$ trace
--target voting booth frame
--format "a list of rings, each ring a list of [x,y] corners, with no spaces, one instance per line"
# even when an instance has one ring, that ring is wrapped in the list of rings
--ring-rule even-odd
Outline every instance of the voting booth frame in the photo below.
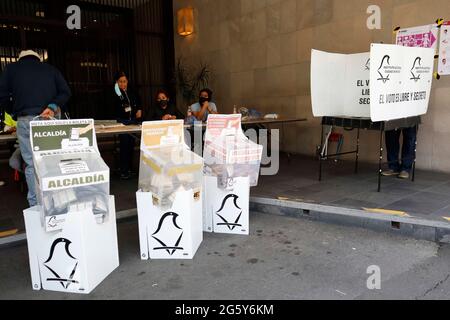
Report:
[[[381,192],[383,165],[384,155],[383,157],[384,147],[384,134],[386,131],[399,130],[407,128],[415,128],[417,134],[421,121],[419,117],[408,118],[391,121],[373,122],[369,119],[346,118],[340,117],[322,117],[321,144],[319,147],[319,176],[318,180],[322,182],[323,176],[323,162],[329,159],[337,158],[341,156],[355,154],[355,174],[358,173],[361,131],[378,131],[380,135],[379,140],[378,177],[378,183],[377,192]],[[355,150],[346,152],[340,152],[332,154],[326,154],[322,153],[324,146],[328,144],[328,137],[335,127],[340,127],[350,131],[357,130]],[[416,163],[416,156],[418,143],[416,139],[415,145],[411,181],[415,183]],[[328,134],[324,137],[325,127],[329,127]]]
[[[91,208],[83,211],[72,211],[67,214],[62,230],[47,233],[41,222],[42,207],[37,206],[24,211],[32,285],[34,290],[44,290],[70,293],[89,294],[110,274],[119,266],[116,218],[114,197],[110,196],[109,211],[104,223],[98,224]]]

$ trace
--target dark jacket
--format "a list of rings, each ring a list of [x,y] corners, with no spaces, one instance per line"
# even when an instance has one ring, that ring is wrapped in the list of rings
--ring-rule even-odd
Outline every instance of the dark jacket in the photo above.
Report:
[[[169,115],[176,116],[178,120],[179,119],[184,119],[185,117],[173,104],[169,103],[169,105],[164,109],[163,109],[158,105],[152,108],[152,109],[146,118],[147,121],[160,121],[165,115]]]
[[[12,110],[6,110],[17,116],[38,116],[50,104],[55,104],[60,107],[64,112],[65,106],[71,96],[71,92],[67,83],[60,72],[54,67],[45,63],[41,63],[36,57],[25,57],[19,61],[10,65],[6,66],[0,78],[0,104],[4,106],[8,106],[8,102],[12,97]]]
[[[141,119],[136,119],[136,115],[137,111],[142,110],[140,99],[138,95],[131,90],[129,88],[126,92],[121,89],[122,97],[118,97],[114,90],[113,91],[115,112],[116,118],[119,122],[126,124],[132,124],[141,121]],[[131,107],[131,111],[126,111],[127,107]]]

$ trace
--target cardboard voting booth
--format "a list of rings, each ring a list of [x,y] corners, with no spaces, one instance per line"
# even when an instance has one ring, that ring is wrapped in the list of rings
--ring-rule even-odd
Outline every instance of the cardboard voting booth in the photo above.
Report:
[[[369,118],[373,121],[387,121],[423,115],[427,113],[432,83],[434,63],[434,50],[430,48],[415,48],[383,44],[372,44],[370,53],[366,53],[345,55],[312,50],[311,67],[311,92],[313,113],[315,117],[323,117],[328,116]]]
[[[204,180],[205,190],[204,213],[204,230],[210,232],[249,235],[249,208],[250,186],[257,186],[263,147],[249,140],[242,131],[241,124],[241,115],[209,115],[205,140],[204,156],[205,162],[205,176]]]
[[[24,211],[27,238],[33,289],[88,294],[115,269],[119,266],[115,207],[114,198],[109,195],[109,169],[100,156],[96,143],[93,120],[66,120],[62,121],[31,121],[31,142],[36,175],[36,188],[39,205]]]
[[[139,186],[137,197],[141,259],[192,259],[203,240],[202,222],[203,172],[203,159],[194,153],[190,151],[184,140],[184,121],[165,121],[147,122],[143,124],[142,129],[141,152]]]

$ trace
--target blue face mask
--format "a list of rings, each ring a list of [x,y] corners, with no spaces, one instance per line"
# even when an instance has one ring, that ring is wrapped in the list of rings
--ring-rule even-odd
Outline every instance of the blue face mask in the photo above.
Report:
[[[115,93],[118,95],[116,96],[122,97],[122,93],[120,89],[118,84],[116,82],[115,87]]]

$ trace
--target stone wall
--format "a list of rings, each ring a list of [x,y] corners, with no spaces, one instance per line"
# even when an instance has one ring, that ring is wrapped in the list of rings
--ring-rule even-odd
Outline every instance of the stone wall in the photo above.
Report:
[[[232,111],[234,105],[256,108],[266,113],[274,112],[288,116],[306,117],[307,123],[285,125],[282,131],[284,150],[313,156],[320,141],[320,120],[312,117],[310,93],[310,52],[312,48],[320,50],[343,53],[367,52],[371,42],[393,43],[394,37],[392,30],[397,26],[408,27],[433,23],[439,17],[450,19],[450,1],[446,0],[285,0],[174,0],[174,16],[180,7],[192,6],[195,10],[195,34],[187,37],[175,36],[176,58],[182,57],[187,64],[208,63],[213,71],[210,86],[215,91],[215,99],[221,111],[228,113]],[[418,168],[450,172],[450,144],[446,140],[450,133],[450,75],[434,82],[429,112],[424,118],[419,137]],[[378,135],[373,132],[362,132],[362,160],[378,161]],[[369,30],[366,25],[368,5],[379,5],[382,10],[382,30]],[[345,132],[345,148],[351,148],[354,141],[354,134]]]

